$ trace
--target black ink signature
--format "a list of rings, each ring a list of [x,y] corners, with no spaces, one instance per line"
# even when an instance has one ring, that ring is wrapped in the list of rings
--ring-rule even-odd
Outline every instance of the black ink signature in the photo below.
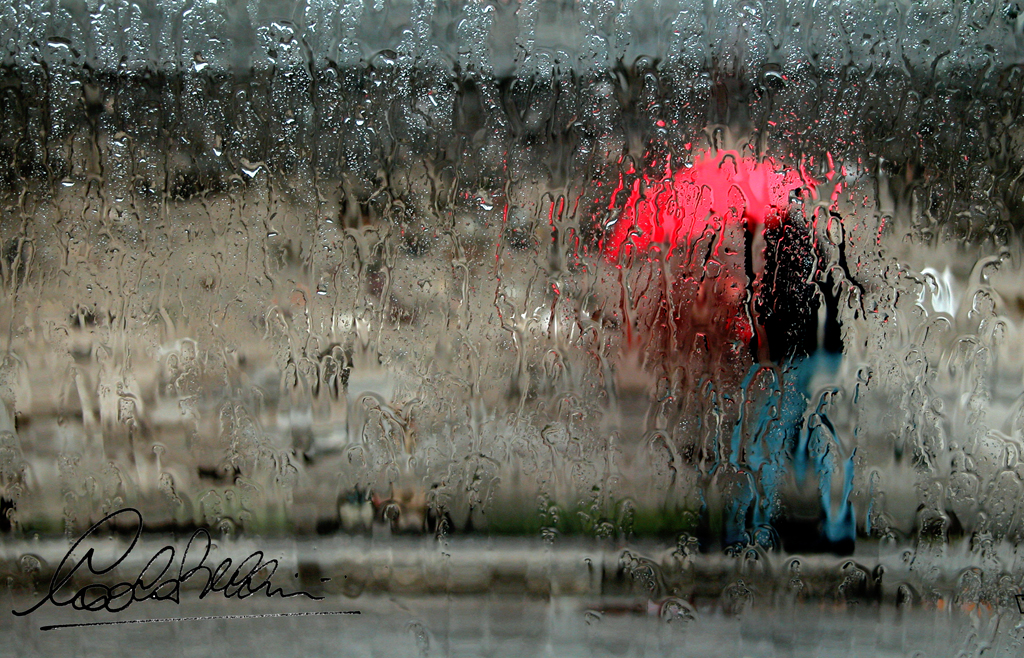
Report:
[[[107,585],[96,583],[86,585],[66,598],[59,594],[83,566],[92,575],[103,575],[112,571],[127,558],[140,539],[143,529],[142,514],[135,508],[124,508],[110,514],[95,524],[78,539],[59,564],[51,580],[47,594],[33,606],[23,611],[12,610],[14,615],[23,616],[32,613],[48,602],[58,607],[71,606],[74,610],[119,612],[128,608],[131,604],[148,600],[180,602],[180,589],[182,584],[194,578],[204,578],[199,600],[212,593],[220,593],[226,598],[244,599],[262,591],[266,596],[284,598],[302,596],[314,600],[324,600],[305,591],[285,592],[270,581],[279,566],[276,559],[264,560],[263,551],[256,551],[232,568],[232,561],[229,557],[213,569],[205,564],[212,547],[212,539],[206,528],[197,529],[186,544],[177,573],[168,574],[175,560],[174,546],[165,546],[154,554],[133,581]],[[129,546],[122,555],[106,567],[98,568],[94,561],[94,548],[89,548],[81,559],[65,574],[61,575],[76,549],[104,523],[125,514],[137,517],[138,527]],[[186,571],[187,558],[194,542],[201,538],[203,553],[197,565]]]

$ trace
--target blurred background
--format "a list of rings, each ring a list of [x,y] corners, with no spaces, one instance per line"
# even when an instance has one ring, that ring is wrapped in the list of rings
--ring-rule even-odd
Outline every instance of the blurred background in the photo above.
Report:
[[[29,0],[0,3],[0,574],[10,601],[43,593],[71,541],[112,511],[133,506],[145,516],[144,557],[201,527],[242,556],[260,547],[294,567],[298,582],[398,619],[395,644],[382,649],[353,629],[353,651],[452,655],[465,637],[469,652],[692,654],[730,638],[735,655],[893,654],[1019,655],[1024,427],[1022,228],[1024,221],[1024,9],[1019,2],[689,2],[622,0],[562,2]],[[691,643],[649,640],[670,623],[690,629]],[[822,621],[793,631],[793,607],[819,611]],[[543,623],[507,626],[512,600]],[[16,631],[25,652],[45,652],[31,625]],[[396,595],[423,603],[417,618]]]

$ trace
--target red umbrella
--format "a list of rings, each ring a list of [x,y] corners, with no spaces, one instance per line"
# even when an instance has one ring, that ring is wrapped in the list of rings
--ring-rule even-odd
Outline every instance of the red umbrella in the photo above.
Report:
[[[656,317],[640,317],[641,322],[655,326],[669,326],[664,313],[668,306],[676,336],[674,348],[685,348],[695,333],[720,336],[731,342],[749,342],[757,335],[757,343],[752,345],[761,361],[767,359],[767,338],[753,305],[766,268],[764,242],[766,230],[777,237],[786,221],[793,192],[815,191],[815,182],[802,170],[785,167],[771,158],[760,160],[731,151],[720,151],[716,154],[699,154],[691,166],[667,172],[659,180],[647,175],[637,178],[628,190],[622,183],[612,196],[609,207],[614,207],[624,193],[629,195],[618,221],[600,247],[605,258],[620,267],[639,259],[652,260],[661,254],[673,268],[674,290],[650,306],[656,309]]]

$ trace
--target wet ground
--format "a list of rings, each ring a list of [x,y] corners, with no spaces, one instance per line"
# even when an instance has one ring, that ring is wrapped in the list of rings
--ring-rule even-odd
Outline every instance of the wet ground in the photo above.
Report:
[[[1017,611],[1000,615],[869,607],[840,609],[814,604],[778,609],[760,609],[731,617],[711,608],[677,616],[650,604],[644,609],[632,609],[623,603],[575,597],[533,598],[490,595],[413,597],[389,596],[332,597],[314,606],[302,606],[307,611],[360,611],[358,615],[278,616],[81,627],[39,631],[43,625],[111,620],[110,615],[39,612],[30,617],[4,620],[1,656],[385,656],[389,657],[456,656],[717,656],[802,657],[821,656],[868,657],[980,655],[993,656],[1020,656],[1021,625]],[[134,619],[266,614],[280,613],[280,606],[269,603],[239,604],[220,601],[186,605],[156,604],[129,615]]]
[[[305,591],[324,598],[268,598],[261,593],[241,600],[216,591],[201,599],[202,577],[182,585],[179,601],[139,601],[118,612],[77,610],[47,602],[26,616],[5,615],[0,630],[0,656],[549,656],[731,656],[788,657],[835,656],[1019,656],[1022,650],[1024,618],[1012,598],[995,607],[963,587],[972,565],[951,555],[929,574],[939,598],[904,586],[924,564],[902,568],[898,557],[861,543],[860,549],[879,555],[788,557],[765,555],[756,560],[694,554],[673,568],[670,555],[658,553],[653,546],[619,546],[564,542],[551,545],[525,540],[451,540],[339,538],[316,541],[215,541],[205,565],[216,567],[228,556],[238,562],[258,549],[281,565],[272,582],[286,592]],[[31,555],[3,547],[6,586],[0,594],[0,609],[25,611],[44,599],[68,544],[58,540],[36,544]],[[55,600],[65,601],[88,584],[130,582],[165,544],[177,547],[169,574],[180,573],[182,541],[166,543],[149,536],[132,549],[118,569],[101,574],[128,545],[123,541],[94,541],[94,574],[84,567]],[[165,580],[152,571],[145,577],[149,583]],[[200,564],[193,552],[184,569]]]

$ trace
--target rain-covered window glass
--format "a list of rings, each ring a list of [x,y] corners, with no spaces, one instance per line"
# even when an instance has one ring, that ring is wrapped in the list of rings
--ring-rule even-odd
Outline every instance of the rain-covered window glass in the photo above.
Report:
[[[693,656],[1021,656],[1024,647],[1024,6],[1018,1],[374,0],[5,0],[0,3],[0,602],[0,656],[86,655]]]

